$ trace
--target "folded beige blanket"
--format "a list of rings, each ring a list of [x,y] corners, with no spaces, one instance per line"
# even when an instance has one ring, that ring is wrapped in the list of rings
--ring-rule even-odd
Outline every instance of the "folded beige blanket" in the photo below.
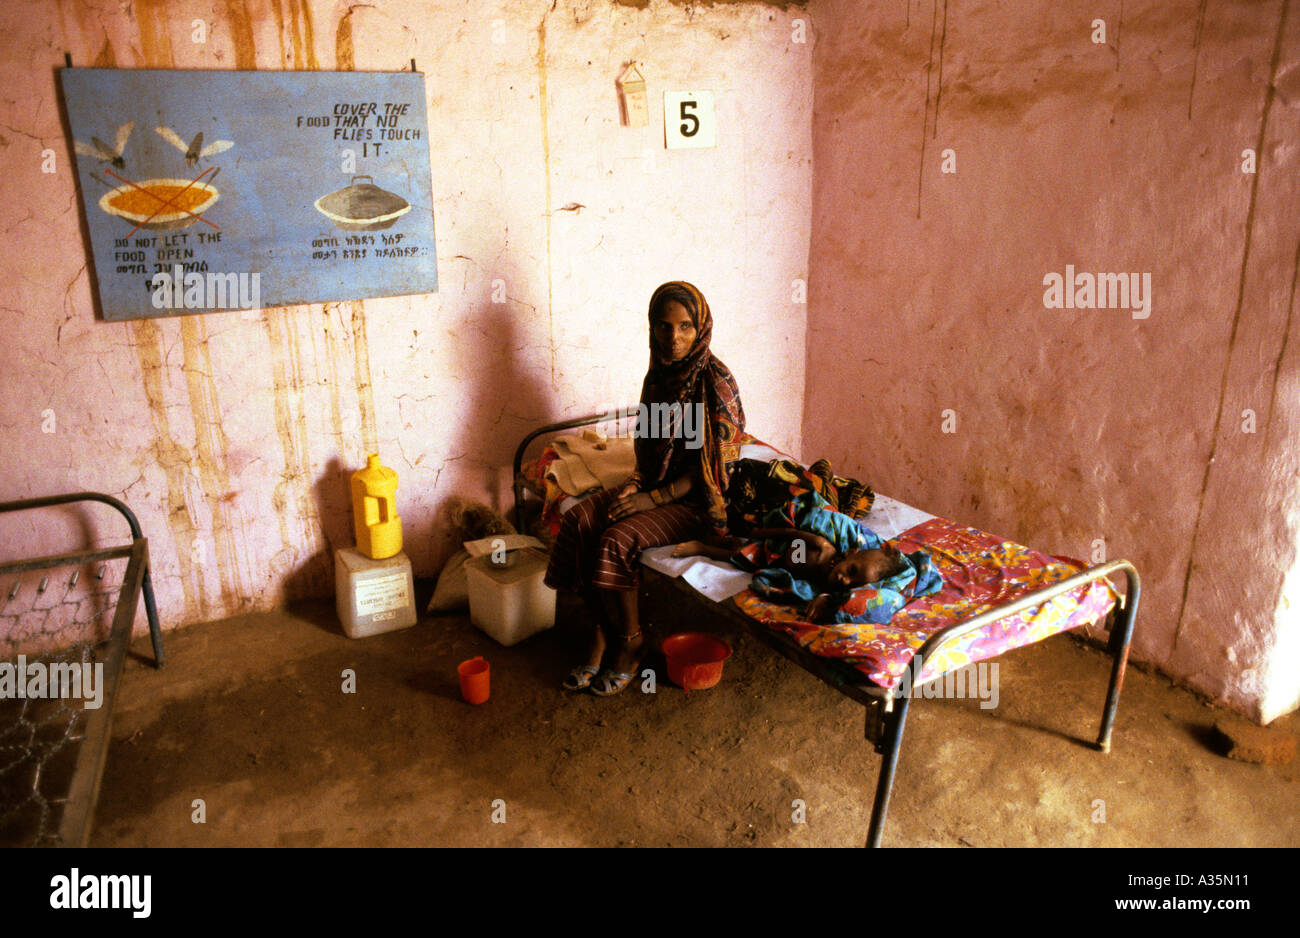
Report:
[[[596,448],[602,443],[574,435],[558,438],[552,444],[558,456],[547,469],[547,476],[569,495],[578,495],[597,489],[613,489],[624,483],[635,470],[635,457],[633,441],[630,437],[613,437],[604,442],[605,449]]]

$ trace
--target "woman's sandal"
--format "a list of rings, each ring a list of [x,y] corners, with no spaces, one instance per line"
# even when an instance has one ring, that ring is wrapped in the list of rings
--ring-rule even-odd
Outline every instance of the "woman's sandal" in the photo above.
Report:
[[[592,693],[598,696],[612,696],[625,690],[634,680],[645,654],[643,649],[640,657],[630,672],[614,672],[608,669],[602,670],[594,680],[603,682],[603,689],[592,685]],[[621,636],[620,640],[624,643],[640,638],[642,634],[640,630],[630,635]]]
[[[573,669],[565,679],[562,685],[565,690],[574,691],[580,691],[588,688],[593,680],[602,669],[596,665],[584,665]]]

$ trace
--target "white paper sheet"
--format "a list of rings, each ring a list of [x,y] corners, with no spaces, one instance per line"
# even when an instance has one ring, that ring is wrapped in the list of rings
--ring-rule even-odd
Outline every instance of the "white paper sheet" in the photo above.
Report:
[[[650,568],[670,576],[680,577],[709,599],[721,601],[737,594],[748,587],[753,576],[727,563],[716,561],[700,556],[675,558],[671,556],[673,545],[648,549],[641,553],[641,562]]]

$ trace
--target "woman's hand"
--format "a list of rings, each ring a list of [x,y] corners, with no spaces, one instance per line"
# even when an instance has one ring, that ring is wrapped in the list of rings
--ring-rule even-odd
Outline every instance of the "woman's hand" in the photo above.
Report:
[[[656,506],[650,494],[645,492],[636,492],[624,496],[625,489],[620,491],[620,497],[609,506],[607,514],[611,523],[622,520],[638,512],[652,509]]]
[[[672,552],[672,557],[677,557],[690,556],[704,554],[708,545],[699,540],[692,540],[676,545]]]
[[[621,500],[640,491],[640,490],[636,482],[628,481],[618,492],[616,500]]]

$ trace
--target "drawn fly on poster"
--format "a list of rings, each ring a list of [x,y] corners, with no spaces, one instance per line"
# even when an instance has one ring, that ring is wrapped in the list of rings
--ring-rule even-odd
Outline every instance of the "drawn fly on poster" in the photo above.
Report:
[[[61,70],[102,313],[109,321],[435,292],[437,281],[424,75],[418,73],[286,72],[84,69]]]

